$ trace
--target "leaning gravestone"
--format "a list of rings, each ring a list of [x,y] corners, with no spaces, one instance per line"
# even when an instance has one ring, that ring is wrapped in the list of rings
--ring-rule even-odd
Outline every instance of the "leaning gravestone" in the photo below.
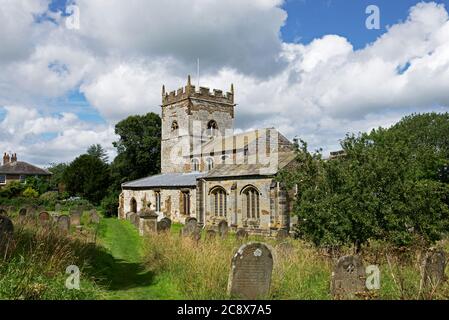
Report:
[[[366,290],[366,273],[365,268],[360,257],[356,256],[344,256],[339,259],[336,264],[332,273],[331,284],[331,293],[335,299],[354,299],[359,294],[363,294]]]
[[[218,227],[218,232],[221,238],[225,238],[227,236],[229,228],[228,225],[227,221],[223,220],[219,222]]]
[[[70,215],[71,225],[78,226],[81,224],[81,213],[80,211],[75,209],[71,209],[70,211]]]
[[[170,230],[171,226],[171,220],[169,218],[165,217],[164,218],[160,220],[157,224],[157,228],[158,232],[164,232]]]
[[[59,229],[60,230],[64,232],[68,232],[70,229],[70,222],[71,218],[65,215],[60,215],[57,220],[57,224]]]
[[[238,229],[236,233],[236,237],[238,240],[247,239],[248,237],[248,232],[244,229]]]
[[[249,243],[241,246],[232,259],[232,265],[229,278],[228,287],[228,293],[231,297],[235,297],[245,299],[253,299],[264,298],[269,292],[273,267],[273,256],[271,251],[268,246],[262,243]]]
[[[49,222],[51,218],[50,214],[47,212],[44,211],[42,212],[38,215],[39,221],[41,225],[47,225]]]
[[[425,287],[430,288],[434,288],[446,280],[445,276],[446,260],[446,256],[444,250],[439,250],[435,251],[431,251],[427,252],[424,258],[422,266],[422,283]]]

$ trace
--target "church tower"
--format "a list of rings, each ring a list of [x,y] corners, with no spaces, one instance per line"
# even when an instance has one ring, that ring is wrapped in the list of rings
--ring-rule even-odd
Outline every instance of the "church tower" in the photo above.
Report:
[[[192,171],[191,164],[191,154],[197,152],[203,143],[219,135],[223,136],[233,134],[234,122],[234,89],[232,84],[230,92],[223,94],[223,91],[215,89],[211,93],[209,88],[201,87],[197,89],[192,85],[190,76],[188,76],[187,85],[183,88],[167,93],[164,85],[162,88],[162,131],[161,154],[161,173],[171,173],[188,172]]]

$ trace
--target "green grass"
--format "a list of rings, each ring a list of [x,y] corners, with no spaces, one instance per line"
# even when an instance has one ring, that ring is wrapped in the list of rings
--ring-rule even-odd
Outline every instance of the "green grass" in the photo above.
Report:
[[[101,284],[106,288],[105,297],[109,299],[132,300],[157,299],[180,299],[182,298],[173,281],[168,278],[166,274],[157,274],[145,267],[143,263],[144,251],[145,251],[143,238],[139,236],[138,232],[134,226],[128,221],[110,218],[106,219],[102,219],[98,231],[98,243],[106,248],[105,254],[98,256],[93,263],[93,267],[98,268],[103,277]]]

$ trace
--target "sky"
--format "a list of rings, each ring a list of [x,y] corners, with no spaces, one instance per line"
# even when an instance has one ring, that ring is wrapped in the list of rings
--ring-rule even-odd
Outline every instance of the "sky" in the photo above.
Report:
[[[185,85],[189,73],[197,84],[197,59],[200,59],[200,85],[228,91],[234,83],[236,101],[235,126],[237,132],[274,126],[290,139],[297,137],[307,141],[311,149],[322,148],[324,153],[339,149],[339,142],[346,134],[367,131],[380,126],[387,127],[413,112],[447,112],[449,108],[449,1],[376,0],[163,0],[0,0],[0,152],[17,152],[19,159],[43,166],[54,163],[71,161],[94,143],[101,143],[114,158],[115,124],[130,115],[152,112],[160,113],[162,83],[170,91]],[[367,29],[366,20],[372,21],[373,11],[366,11],[373,4],[378,9],[379,29]]]

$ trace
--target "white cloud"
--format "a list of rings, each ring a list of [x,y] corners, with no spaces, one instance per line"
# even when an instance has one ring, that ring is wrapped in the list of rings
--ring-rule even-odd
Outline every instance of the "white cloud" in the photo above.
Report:
[[[45,116],[41,109],[25,108],[6,109],[8,121],[4,132],[15,132],[17,140],[0,138],[10,149],[19,144],[25,154],[38,154],[42,162],[43,157],[67,159],[85,150],[87,145],[97,141],[108,147],[113,139],[113,123],[129,115],[160,111],[162,83],[170,91],[185,85],[187,74],[196,72],[196,58],[201,57],[201,85],[226,90],[234,83],[236,92],[236,122],[238,130],[274,126],[289,137],[298,135],[308,141],[312,147],[338,148],[338,142],[346,133],[369,130],[380,125],[390,125],[411,111],[449,110],[449,29],[448,14],[444,6],[433,3],[421,3],[411,8],[409,16],[405,21],[390,26],[385,34],[363,49],[355,50],[348,39],[338,35],[327,35],[306,45],[298,43],[282,43],[278,33],[286,17],[279,0],[240,1],[218,2],[206,0],[153,2],[136,0],[76,0],[80,8],[81,30],[66,30],[60,15],[52,14],[60,25],[34,24],[29,39],[16,30],[19,39],[27,39],[14,48],[27,48],[19,59],[0,53],[5,72],[0,75],[0,105],[35,105],[34,100],[64,96],[68,91],[80,89],[90,103],[106,120],[109,125],[101,126],[86,123],[67,110],[61,110],[57,116]],[[56,128],[54,138],[43,140],[37,137],[48,132],[48,128]],[[40,6],[32,7],[26,2],[28,12],[41,12],[44,0]],[[25,31],[32,22],[26,14],[22,24]]]

